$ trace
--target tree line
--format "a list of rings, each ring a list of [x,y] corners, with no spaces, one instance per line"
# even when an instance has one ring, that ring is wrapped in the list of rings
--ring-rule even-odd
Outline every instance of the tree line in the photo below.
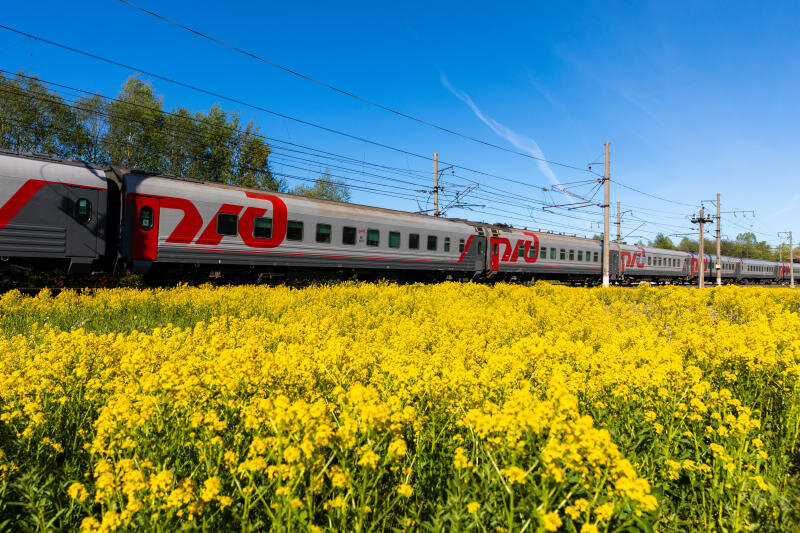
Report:
[[[272,173],[269,159],[273,148],[264,140],[253,120],[243,125],[237,113],[224,111],[218,103],[206,111],[191,112],[185,105],[165,111],[162,97],[157,95],[152,84],[136,76],[130,77],[123,83],[117,98],[105,98],[99,95],[68,98],[49,88],[34,76],[20,72],[12,76],[0,75],[0,147],[18,151],[39,153],[101,165],[110,165],[247,187],[293,193],[342,201],[350,201],[349,189],[345,182],[332,177],[327,170],[315,179],[312,185],[289,188],[285,180]]]
[[[735,240],[721,239],[720,247],[722,255],[738,257],[776,261],[781,260],[789,262],[789,246],[785,243],[779,248],[772,247],[765,241],[759,241],[754,233],[746,232],[737,235]],[[693,240],[684,236],[679,243],[675,244],[670,237],[660,233],[648,244],[651,246],[657,248],[690,252],[699,252],[699,240]],[[704,239],[704,254],[716,254],[716,241],[711,239]],[[794,249],[794,259],[800,259],[800,247]]]

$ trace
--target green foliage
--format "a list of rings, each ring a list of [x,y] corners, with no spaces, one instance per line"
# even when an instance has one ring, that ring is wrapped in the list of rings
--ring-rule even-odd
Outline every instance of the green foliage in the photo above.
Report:
[[[650,244],[652,246],[658,248],[664,249],[671,250],[675,249],[675,246],[671,239],[662,233],[658,233]]]
[[[755,234],[751,232],[747,232],[738,235],[734,241],[721,239],[720,246],[722,255],[728,256],[775,261],[781,260],[789,262],[789,245],[782,245],[782,249],[772,247],[765,241],[758,241]],[[677,250],[696,253],[698,249],[698,241],[684,236],[676,247],[669,237],[659,233],[649,245],[656,248]],[[711,254],[716,254],[716,241],[709,239],[704,239],[704,253]],[[796,248],[794,256],[796,259],[800,258],[800,248]]]
[[[350,199],[350,193],[348,185],[343,180],[333,177],[327,168],[321,176],[317,178],[312,186],[299,186],[291,190],[293,194],[309,197],[324,199],[342,202],[348,202]]]
[[[70,103],[32,77],[20,73],[10,79],[0,75],[0,147],[14,150],[41,153],[99,164],[105,164],[267,190],[285,190],[285,183],[272,175],[269,166],[270,146],[260,137],[258,127],[251,122],[241,129],[238,114],[226,112],[217,104],[207,112],[193,113],[184,106],[165,112],[162,99],[150,83],[135,76],[127,78],[116,99],[105,99],[98,95],[89,96]]]
[[[52,93],[37,80],[21,73],[11,78],[0,76],[0,131],[0,146],[15,150],[42,152],[65,158],[78,156],[76,147],[81,145],[83,135],[76,116],[60,96]]]

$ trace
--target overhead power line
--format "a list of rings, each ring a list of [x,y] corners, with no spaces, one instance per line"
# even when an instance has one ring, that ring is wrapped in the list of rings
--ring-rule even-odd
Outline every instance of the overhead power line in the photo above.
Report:
[[[269,159],[279,165],[314,172],[311,168],[297,166],[281,162],[280,157],[295,157],[288,155],[280,154],[281,150],[305,154],[310,156],[319,157],[315,152],[319,152],[332,155],[322,157],[342,158],[351,164],[366,164],[363,161],[313,148],[251,132],[247,134],[260,137],[269,141],[289,144],[306,148],[315,151],[310,152],[285,148],[272,144],[273,154]],[[521,195],[507,193],[501,189],[478,182],[471,181],[483,187],[493,190],[491,198],[474,194],[470,195],[480,199],[502,205],[508,205],[525,209],[532,210],[530,206],[519,203],[520,200],[545,206],[545,202]],[[89,95],[97,96],[109,102],[119,102],[124,104],[149,110],[154,109],[142,104],[126,101],[66,85],[0,69],[0,73],[18,76],[31,80],[35,79],[42,83],[63,89]],[[394,177],[361,171],[361,170],[343,167],[337,168],[343,170],[390,181],[393,185],[380,185],[395,189],[397,183],[405,183],[417,187],[425,185],[417,182],[411,182]],[[585,218],[558,212],[549,212],[553,216],[585,221]],[[54,103],[59,103],[46,95],[25,94],[29,97]],[[350,181],[379,185],[380,184],[337,174],[333,176],[344,178]],[[553,225],[559,224],[537,213],[536,220]],[[338,166],[302,158],[296,158],[308,163],[312,163],[324,166],[336,167]],[[71,101],[67,98],[63,104],[78,109],[77,101]],[[395,169],[388,166],[369,162],[367,165],[380,167],[386,169]],[[232,131],[246,133],[243,129],[230,126],[224,126]],[[196,133],[181,128],[177,129],[193,137],[197,137]],[[177,116],[176,114],[168,111],[158,110],[165,116]],[[273,170],[275,176],[290,176]],[[376,190],[362,187],[352,186],[358,190]],[[202,123],[207,121],[194,116],[194,120]],[[516,203],[509,203],[502,198],[516,200]],[[109,118],[108,114],[100,111],[99,115]],[[24,94],[15,89],[7,89],[18,94]],[[145,123],[136,119],[131,119],[130,122]],[[590,215],[596,215],[599,213],[586,213]],[[399,198],[395,195],[386,194],[389,196]],[[175,134],[167,133],[170,137]],[[411,173],[412,177],[418,177]],[[504,178],[511,181],[518,181]],[[415,190],[407,188],[405,190]]]
[[[251,52],[168,18],[158,13],[144,8],[126,0],[118,0],[122,3],[212,42],[269,65],[295,76],[372,106],[396,115],[456,136],[493,148],[531,159],[562,167],[588,172],[588,169],[554,161],[548,159],[498,145],[439,125],[427,120],[400,111],[360,96],[349,90],[339,88],[291,68],[284,66]]]
[[[89,95],[97,95],[108,101],[122,101],[116,98],[106,96],[99,93],[86,90],[67,85],[1,69],[0,71],[10,75],[20,76],[27,79],[35,79],[40,82],[56,87]],[[472,173],[530,187],[539,190],[543,187],[519,180],[452,163],[441,162]],[[271,142],[276,142],[307,149],[333,156],[346,158],[354,164],[365,164],[365,161],[342,155],[264,135],[251,132],[251,134]],[[396,151],[430,161],[434,160],[429,157],[367,140],[363,141],[374,144]],[[375,163],[366,163],[389,170],[398,170],[407,174],[406,170]],[[125,101],[126,105],[151,109],[144,105]],[[158,110],[166,115],[175,115],[167,111]],[[137,70],[132,67],[124,67],[133,70]],[[150,75],[145,71],[138,71],[144,73]],[[236,130],[245,133],[241,129]],[[343,133],[343,135],[349,136],[349,134]],[[0,28],[5,28],[1,24]],[[182,82],[174,82],[180,84]]]
[[[696,205],[678,201],[668,199],[660,196],[645,192],[636,188],[626,185],[622,183],[615,179],[611,179],[612,183],[646,196],[666,202],[678,205],[686,206],[691,207],[696,207]]]
[[[29,38],[59,48],[128,70],[141,73],[166,82],[201,93],[278,117],[354,140],[428,161],[433,161],[432,157],[424,155],[352,134],[272,110],[259,105],[250,103],[237,98],[228,96],[162,75],[89,52],[4,25],[0,23],[0,28]],[[440,161],[440,163],[478,174],[520,184],[538,189],[542,185],[536,185],[505,177],[450,162]]]

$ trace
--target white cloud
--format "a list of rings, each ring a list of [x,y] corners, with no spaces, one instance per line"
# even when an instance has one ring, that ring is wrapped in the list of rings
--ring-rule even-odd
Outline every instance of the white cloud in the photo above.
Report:
[[[545,159],[544,155],[537,143],[531,138],[516,132],[483,113],[478,107],[467,93],[455,89],[443,73],[441,73],[440,78],[443,85],[455,96],[467,105],[479,119],[492,129],[493,132],[519,149],[538,158]],[[555,184],[560,184],[560,183],[546,161],[536,160],[539,169]]]

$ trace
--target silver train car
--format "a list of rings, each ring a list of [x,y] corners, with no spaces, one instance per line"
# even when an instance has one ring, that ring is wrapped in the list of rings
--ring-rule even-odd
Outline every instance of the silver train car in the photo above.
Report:
[[[433,217],[387,209],[315,199],[109,167],[104,168],[39,155],[0,151],[0,287],[24,284],[27,274],[56,269],[74,273],[143,273],[156,283],[215,280],[256,282],[272,279],[347,278],[413,280],[463,279],[522,281],[544,279],[587,285],[599,284],[602,276],[602,242],[593,240],[496,224]],[[710,283],[716,275],[716,256],[620,244],[609,246],[609,275],[615,284],[650,283],[688,284],[696,282],[701,267]],[[781,283],[788,279],[791,267],[800,280],[800,265],[723,256],[720,266],[724,283]]]

